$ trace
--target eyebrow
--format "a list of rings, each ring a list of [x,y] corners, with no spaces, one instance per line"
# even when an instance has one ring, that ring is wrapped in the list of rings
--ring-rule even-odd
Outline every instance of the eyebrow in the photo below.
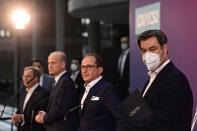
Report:
[[[97,66],[93,64],[88,64],[86,65],[80,65],[83,66]]]
[[[159,47],[156,46],[152,46],[148,48],[149,49],[154,49]],[[147,49],[141,48],[140,46],[140,50],[147,50]]]

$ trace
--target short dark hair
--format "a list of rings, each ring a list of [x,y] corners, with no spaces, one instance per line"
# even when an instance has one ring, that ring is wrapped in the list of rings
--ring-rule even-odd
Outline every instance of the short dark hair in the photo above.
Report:
[[[138,36],[137,39],[138,46],[140,47],[141,40],[142,41],[144,41],[152,37],[156,37],[158,41],[158,42],[161,46],[162,48],[164,44],[167,44],[168,40],[166,35],[165,34],[165,33],[160,30],[148,30],[146,31],[145,31]]]
[[[43,63],[39,58],[32,58],[31,63],[30,61],[30,66],[32,66],[34,62],[39,62],[43,68],[44,64]]]
[[[85,55],[84,58],[90,56],[94,57],[96,59],[95,63],[97,67],[103,67],[103,60],[102,59],[98,54],[94,53],[89,53]]]
[[[28,66],[24,68],[24,72],[26,70],[32,70],[34,75],[34,77],[38,77],[38,81],[40,77],[40,73],[39,70],[32,66]]]

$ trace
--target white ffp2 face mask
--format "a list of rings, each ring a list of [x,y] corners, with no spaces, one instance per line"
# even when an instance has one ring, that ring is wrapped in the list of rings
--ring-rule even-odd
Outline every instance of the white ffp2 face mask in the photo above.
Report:
[[[122,50],[126,50],[128,47],[127,43],[123,43],[122,42],[121,47]]]
[[[71,63],[70,68],[72,71],[76,71],[78,68],[76,64],[72,64]]]
[[[143,56],[143,61],[147,67],[148,70],[151,71],[156,70],[160,63],[160,58],[159,54],[150,52],[146,52]]]

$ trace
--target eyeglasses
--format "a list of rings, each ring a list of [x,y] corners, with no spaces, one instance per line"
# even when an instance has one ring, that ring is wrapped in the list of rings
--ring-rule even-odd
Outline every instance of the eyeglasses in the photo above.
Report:
[[[100,66],[91,65],[83,66],[82,64],[81,69],[82,70],[89,70],[93,68],[93,67],[97,67],[96,68]]]

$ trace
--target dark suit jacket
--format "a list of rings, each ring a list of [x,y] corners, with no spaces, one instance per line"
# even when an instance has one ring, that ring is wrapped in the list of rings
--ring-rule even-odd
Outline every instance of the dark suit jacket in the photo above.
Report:
[[[51,94],[51,96],[49,102],[48,109],[47,113],[44,118],[44,122],[46,125],[47,131],[62,131],[64,127],[64,116],[76,103],[76,93],[73,81],[71,79],[68,73],[66,73],[62,75],[59,80],[53,88]],[[77,128],[77,118],[76,114],[72,114],[75,112],[70,112],[72,113],[68,114],[66,124],[66,131],[75,131],[77,130],[76,126]]]
[[[45,74],[43,74],[43,83],[42,87],[48,91],[49,92],[51,92],[52,86],[52,85],[54,78],[52,76]]]
[[[74,82],[76,83],[74,84],[81,85],[83,86],[84,82],[85,83],[82,77],[82,75],[80,71],[79,72]]]
[[[116,88],[114,88],[110,89],[112,87],[112,84],[108,83],[102,79],[92,87],[89,92],[87,98],[86,96],[85,102],[89,100],[94,96],[100,97],[99,98],[99,100],[95,101],[92,100],[85,104],[83,108],[83,110],[79,109],[80,119],[79,131],[123,131],[124,123],[122,117],[117,110],[117,106],[120,102],[120,98],[119,96]],[[106,91],[106,93],[103,93],[103,91]],[[82,92],[81,99],[83,95],[83,93]],[[109,90],[107,91],[108,88]]]
[[[24,119],[25,123],[24,124],[21,128],[22,128],[22,131],[31,131],[31,125],[32,127],[32,131],[43,131],[45,130],[43,125],[39,124],[35,122],[35,117],[39,110],[46,110],[47,105],[48,101],[49,93],[39,86],[38,86],[34,92],[33,93],[26,105],[24,112],[23,111],[23,106],[24,100],[26,96],[26,92],[25,88],[22,89],[20,94],[19,105],[18,109],[16,113],[17,114],[24,114]],[[32,112],[34,109],[34,114],[32,119]],[[31,123],[32,120],[32,125]]]
[[[130,74],[129,76],[130,70],[130,65],[129,61],[130,57],[129,58],[130,54],[129,52],[126,57],[125,64],[123,70],[123,75],[121,78],[119,71],[118,73],[118,68],[117,70],[116,85],[118,88],[118,90],[122,99],[125,99],[129,94],[128,87],[129,89],[130,81],[130,76],[129,78]]]
[[[153,82],[144,97],[147,102],[151,108],[154,114],[145,120],[139,123],[134,123],[130,124],[130,126],[135,127],[134,130],[138,131],[138,129],[141,131],[190,131],[191,122],[192,118],[192,113],[193,101],[192,92],[190,88],[190,86],[187,79],[183,73],[174,66],[172,62],[170,62],[162,69]],[[145,86],[145,88],[148,83],[148,81]]]
[[[78,84],[78,88],[76,89],[77,91],[77,99],[79,102],[80,96],[80,95],[84,89],[84,85],[85,83],[82,77],[82,75],[80,71],[77,76],[75,81],[74,82],[77,86]]]

